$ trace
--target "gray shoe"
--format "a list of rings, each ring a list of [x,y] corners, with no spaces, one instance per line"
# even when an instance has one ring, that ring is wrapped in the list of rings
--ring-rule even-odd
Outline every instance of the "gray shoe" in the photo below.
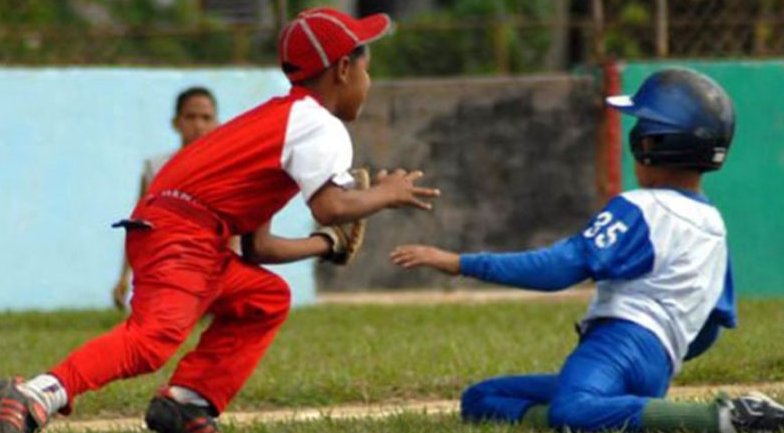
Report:
[[[0,379],[0,433],[35,433],[45,426],[48,420],[48,414],[44,407],[34,399],[21,392],[18,387],[24,380],[19,377],[14,378]]]
[[[784,430],[784,406],[774,400],[771,397],[759,392],[754,391],[740,397],[730,400],[730,418],[732,423],[736,430],[740,431],[761,432],[776,432]]]

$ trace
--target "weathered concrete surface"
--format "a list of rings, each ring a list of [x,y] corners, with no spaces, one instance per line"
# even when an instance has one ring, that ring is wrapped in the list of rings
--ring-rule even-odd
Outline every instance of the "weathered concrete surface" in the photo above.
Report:
[[[426,243],[461,251],[496,250],[518,250],[547,244],[578,229],[595,209],[595,141],[598,133],[600,100],[598,90],[591,79],[563,75],[493,79],[418,80],[375,83],[361,118],[350,126],[355,148],[355,164],[373,169],[392,168],[421,169],[427,174],[422,183],[439,187],[443,191],[432,212],[409,210],[384,211],[370,219],[364,251],[349,268],[320,265],[317,270],[318,289],[345,291],[381,288],[447,287],[451,284],[472,285],[470,281],[456,281],[431,271],[419,270],[404,272],[388,262],[388,254],[394,246],[406,243]]]

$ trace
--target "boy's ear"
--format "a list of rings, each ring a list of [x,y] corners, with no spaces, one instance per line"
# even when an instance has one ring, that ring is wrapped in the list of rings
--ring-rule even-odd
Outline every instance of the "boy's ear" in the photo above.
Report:
[[[348,82],[349,72],[351,65],[351,61],[348,56],[343,56],[336,62],[335,67],[335,77],[337,82],[341,84]]]

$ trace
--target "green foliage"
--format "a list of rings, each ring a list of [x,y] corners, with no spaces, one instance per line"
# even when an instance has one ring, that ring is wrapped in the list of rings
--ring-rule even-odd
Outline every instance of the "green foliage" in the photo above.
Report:
[[[69,2],[53,2],[46,0],[13,0],[0,3],[0,61],[12,59],[19,59],[50,58],[53,50],[60,48],[58,43],[56,48],[49,45],[49,39],[41,29],[49,28],[53,29],[72,28],[79,28],[85,25]]]
[[[0,25],[7,31],[0,39],[0,61],[25,64],[114,63],[178,64],[185,63],[224,63],[231,60],[233,52],[231,35],[222,23],[201,13],[195,0],[174,0],[167,6],[154,0],[107,0],[63,1],[31,0],[0,3]]]
[[[520,26],[518,20],[545,21],[551,12],[551,3],[546,1],[521,2],[506,0],[456,0],[447,8],[400,22],[400,29],[393,35],[374,44],[374,74],[381,77],[414,76],[472,75],[494,73],[517,73],[540,69],[550,43],[549,29],[545,26],[538,27],[534,25]]]
[[[81,21],[78,15],[70,2],[54,2],[50,0],[7,0],[0,3],[0,23],[8,24],[19,23],[26,23],[35,25],[58,24],[75,24]]]
[[[116,41],[117,51],[124,53],[125,61],[147,62],[156,60],[174,64],[189,63],[223,63],[231,60],[232,50],[231,36],[220,21],[202,14],[194,0],[177,0],[167,7],[161,6],[153,0],[127,0],[121,1],[101,0],[102,4],[109,9],[112,16],[134,35],[149,33],[148,37],[138,37],[122,38]]]
[[[618,58],[629,59],[644,57],[649,52],[644,47],[645,42],[638,37],[631,37],[635,35],[649,34],[652,32],[650,24],[652,20],[652,3],[637,0],[625,2],[618,13],[617,22],[615,25],[608,28],[606,36],[606,48],[608,53]]]
[[[454,29],[449,27],[449,17],[439,14],[419,16],[410,28],[404,28],[387,38],[380,41],[373,45],[373,64],[374,74],[378,76],[435,76],[465,73],[470,74],[484,73],[495,69],[495,60],[491,35],[486,28],[472,29]],[[431,27],[424,30],[419,30],[423,27]]]
[[[306,9],[316,7],[322,7],[324,6],[335,7],[338,2],[335,0],[287,0],[287,13],[289,17],[294,17],[300,12]]]
[[[214,17],[205,16],[200,9],[198,0],[172,0],[165,2],[149,0],[66,0],[55,2],[48,0],[8,0],[0,3],[0,62],[22,64],[199,64],[254,63],[275,64],[276,32],[261,33],[227,25]],[[515,73],[539,69],[550,44],[549,28],[541,23],[548,21],[553,6],[546,0],[521,2],[513,0],[453,0],[441,2],[443,8],[400,21],[398,33],[374,45],[376,75],[382,77],[459,75],[464,74]],[[306,8],[334,4],[335,1],[293,0],[288,2],[289,17]]]

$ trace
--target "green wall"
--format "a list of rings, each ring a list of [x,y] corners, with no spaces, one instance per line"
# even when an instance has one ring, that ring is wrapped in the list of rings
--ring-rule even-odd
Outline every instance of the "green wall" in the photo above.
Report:
[[[683,62],[627,63],[621,69],[623,93],[633,93],[648,75],[664,67],[673,66],[690,67],[711,76],[725,88],[734,101],[736,110],[736,132],[727,162],[721,171],[706,175],[704,181],[705,192],[723,214],[728,228],[730,248],[735,275],[736,288],[742,296],[755,295],[765,296],[784,295],[784,168],[784,61],[740,62]],[[624,139],[623,152],[623,180],[624,190],[636,187],[633,170],[633,163],[626,138],[634,118],[623,116]]]

